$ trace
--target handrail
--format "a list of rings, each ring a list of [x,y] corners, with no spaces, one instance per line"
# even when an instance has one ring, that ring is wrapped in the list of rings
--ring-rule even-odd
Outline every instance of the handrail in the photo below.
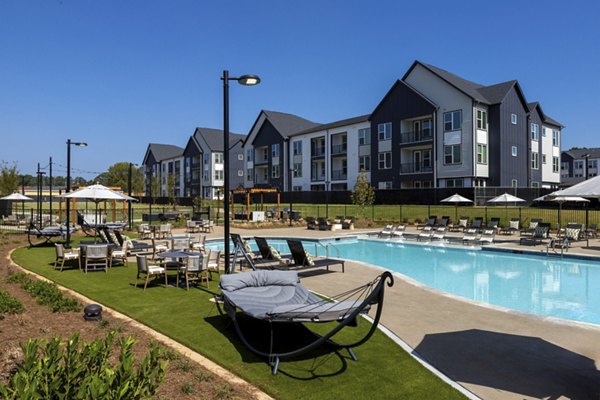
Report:
[[[332,243],[327,243],[326,246],[327,251],[328,249],[330,246],[334,248],[336,251],[336,257],[338,257],[339,259],[340,253],[339,248]],[[327,253],[327,257],[328,255],[328,250]]]

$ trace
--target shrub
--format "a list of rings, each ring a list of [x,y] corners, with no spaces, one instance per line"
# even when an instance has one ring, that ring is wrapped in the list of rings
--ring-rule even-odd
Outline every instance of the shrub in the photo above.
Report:
[[[166,367],[159,348],[154,345],[135,369],[132,348],[134,341],[131,337],[119,339],[120,351],[117,365],[111,365],[109,361],[114,345],[115,332],[109,332],[104,339],[98,339],[88,343],[80,343],[80,336],[76,333],[67,341],[63,343],[62,338],[56,337],[49,341],[30,340],[22,347],[25,359],[6,385],[0,383],[0,397],[4,399],[45,399],[49,400],[60,399],[140,399],[152,397],[164,378]]]
[[[37,302],[42,305],[47,305],[55,312],[78,311],[81,307],[78,301],[74,299],[65,296],[63,292],[59,290],[56,284],[44,281],[31,279],[31,277],[24,273],[11,274],[7,279],[7,282],[12,283],[19,283],[24,290],[32,296],[36,298]]]
[[[0,290],[0,319],[4,319],[4,314],[13,314],[22,313],[24,310],[22,303],[17,299],[8,293],[4,291]]]

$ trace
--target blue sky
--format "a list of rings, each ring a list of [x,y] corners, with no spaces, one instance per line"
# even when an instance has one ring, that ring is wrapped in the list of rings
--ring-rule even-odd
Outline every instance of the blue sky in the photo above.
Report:
[[[230,91],[231,131],[246,134],[261,109],[289,112],[317,122],[328,122],[371,112],[397,78],[401,77],[416,58],[485,85],[518,78],[528,101],[540,101],[545,112],[567,126],[563,136],[563,150],[575,146],[600,147],[600,137],[594,122],[600,103],[600,41],[600,2],[550,2],[536,1],[460,2],[434,1],[423,2],[330,0],[277,1],[31,0],[1,0],[0,5],[0,161],[16,162],[20,172],[34,174],[38,162],[44,167],[52,156],[55,175],[66,175],[66,139],[88,142],[89,147],[72,149],[73,174],[90,179],[118,161],[141,162],[149,142],[177,144],[183,148],[196,126],[222,128],[222,71],[227,68],[232,76],[250,73],[261,75],[262,83],[255,87],[232,86]]]

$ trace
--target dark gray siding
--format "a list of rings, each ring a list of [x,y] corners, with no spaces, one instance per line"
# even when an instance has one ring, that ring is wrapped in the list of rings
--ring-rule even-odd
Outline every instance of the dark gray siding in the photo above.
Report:
[[[500,121],[501,107],[500,105],[489,106],[488,113],[489,157],[489,178],[487,184],[489,186],[501,186],[501,173],[502,169],[501,162],[502,159],[501,154],[501,150],[503,146],[501,139],[500,129],[501,125]],[[510,156],[510,147],[508,150]]]
[[[529,117],[529,123],[527,129],[528,142],[530,145],[530,152],[537,152],[539,159],[538,169],[531,169],[531,161],[529,161],[528,169],[530,172],[530,178],[529,185],[530,187],[532,182],[537,182],[541,188],[542,180],[542,153],[541,149],[542,129],[542,118],[537,107],[530,112]],[[535,142],[531,141],[531,124],[538,124],[539,141]],[[528,155],[529,159],[531,160],[531,155]],[[532,143],[534,147],[531,147]],[[549,161],[552,162],[551,158]]]
[[[399,174],[401,162],[409,162],[412,160],[400,160],[400,143],[401,121],[405,119],[418,117],[431,114],[435,111],[435,107],[403,82],[398,80],[377,107],[371,116],[371,184],[377,188],[379,182],[391,181],[394,189],[400,188],[400,179],[414,180],[414,177],[401,177]],[[378,170],[378,124],[392,122],[392,168],[385,170]],[[433,174],[421,174],[418,179],[425,180],[433,180]],[[435,142],[433,145],[435,149]]]
[[[503,186],[511,186],[512,179],[516,179],[519,187],[527,187],[530,185],[528,173],[530,164],[529,163],[529,140],[528,131],[527,110],[513,86],[499,107],[498,119],[499,129],[497,133],[499,145],[499,149],[494,149],[498,154],[499,164],[490,164],[490,172],[497,168],[500,168],[498,185]],[[511,114],[517,114],[517,125],[511,123]],[[511,153],[512,146],[517,146],[517,157],[513,157]]]
[[[269,170],[268,175],[269,183],[266,185],[283,191],[283,174],[285,173],[283,167],[284,145],[284,141],[283,137],[273,125],[266,119],[257,133],[253,142],[254,148],[266,146],[269,146],[268,159]],[[280,148],[280,154],[279,158],[280,170],[280,178],[272,179],[272,173],[271,146],[279,142]],[[264,185],[255,185],[258,186],[266,186]]]

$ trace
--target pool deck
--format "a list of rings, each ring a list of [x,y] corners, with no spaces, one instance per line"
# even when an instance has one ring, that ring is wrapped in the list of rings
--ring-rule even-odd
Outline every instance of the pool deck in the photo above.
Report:
[[[597,367],[600,362],[600,327],[550,318],[545,318],[476,303],[440,293],[395,274],[395,286],[387,289],[382,323],[424,359],[444,374],[477,396],[484,399],[600,399],[600,372]],[[317,292],[332,295],[365,283],[380,273],[378,269],[347,261],[345,273],[318,270],[302,272],[301,278],[304,285]],[[294,227],[273,229],[230,229],[246,237],[258,236],[319,238],[360,234],[378,229],[343,231],[320,231]],[[520,244],[518,235],[498,236],[496,247],[546,252],[546,245],[529,246]],[[585,241],[574,243],[568,254],[600,256],[600,239],[592,239],[588,248]],[[222,237],[222,228],[218,227],[208,237]],[[360,358],[360,348],[356,353]],[[403,373],[399,369],[398,378]]]

